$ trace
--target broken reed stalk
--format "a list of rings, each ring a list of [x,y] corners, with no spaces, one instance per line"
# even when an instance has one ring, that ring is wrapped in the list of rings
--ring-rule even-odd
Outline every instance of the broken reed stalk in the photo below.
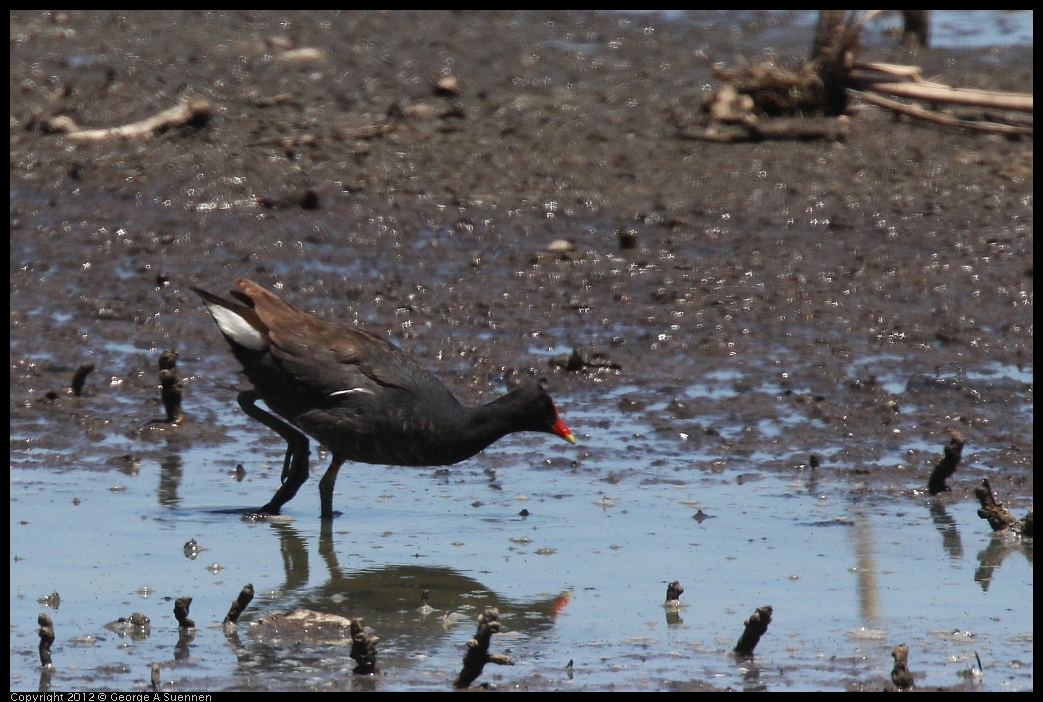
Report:
[[[176,365],[178,354],[173,349],[162,353],[159,360],[161,389],[161,398],[167,414],[166,422],[177,423],[182,421],[184,417],[182,409],[183,384],[180,380],[177,371]]]
[[[998,499],[987,477],[982,482],[982,485],[975,489],[975,494],[982,506],[977,512],[979,517],[988,521],[993,531],[998,532],[1006,530],[1012,530],[1024,537],[1033,538],[1033,529],[1032,508],[1024,519],[1019,520],[1010,513]]]
[[[92,372],[95,368],[94,363],[86,363],[79,366],[73,377],[71,384],[71,389],[75,397],[80,397],[88,374]]]
[[[352,646],[349,656],[358,664],[352,671],[358,675],[373,675],[379,670],[377,662],[376,647],[380,639],[374,635],[367,633],[363,627],[361,618],[352,618],[350,627]]]
[[[38,616],[39,634],[40,641],[39,646],[39,654],[41,665],[45,668],[49,668],[53,666],[51,656],[51,646],[55,640],[55,636],[52,619],[47,615],[42,613]]]
[[[672,581],[668,586],[666,596],[666,604],[671,604],[675,605],[680,604],[680,595],[684,593],[684,589],[678,581]]]
[[[196,627],[194,621],[188,617],[189,612],[192,601],[192,597],[184,596],[176,599],[174,606],[174,614],[180,629],[187,629]]]
[[[733,651],[736,655],[747,656],[752,654],[761,637],[765,634],[772,618],[773,608],[769,605],[757,608],[751,617],[744,622],[745,628]]]
[[[935,467],[929,479],[928,490],[930,495],[935,495],[941,492],[952,490],[946,483],[946,479],[955,473],[962,456],[962,452],[965,442],[964,436],[959,432],[952,430],[950,442],[944,447],[943,457]]]
[[[465,655],[463,668],[453,686],[458,689],[466,688],[481,674],[486,663],[492,663],[500,665],[515,665],[510,657],[500,654],[489,654],[489,647],[492,634],[500,632],[500,624],[498,620],[499,613],[497,608],[488,608],[479,618],[478,628],[475,637],[467,642],[468,651]]]
[[[895,661],[891,675],[892,681],[896,687],[901,690],[906,690],[914,686],[913,676],[908,668],[908,655],[909,649],[906,644],[899,644],[893,648],[892,655]]]
[[[255,592],[252,584],[247,583],[242,589],[237,598],[233,601],[230,609],[224,621],[226,623],[237,623],[239,617],[253,599]]]

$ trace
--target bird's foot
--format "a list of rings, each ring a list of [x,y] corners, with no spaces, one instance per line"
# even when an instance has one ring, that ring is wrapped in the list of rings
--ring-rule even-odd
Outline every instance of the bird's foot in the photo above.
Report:
[[[274,506],[269,503],[256,511],[251,513],[245,514],[242,519],[249,522],[262,522],[267,521],[269,517],[280,515],[280,508]]]

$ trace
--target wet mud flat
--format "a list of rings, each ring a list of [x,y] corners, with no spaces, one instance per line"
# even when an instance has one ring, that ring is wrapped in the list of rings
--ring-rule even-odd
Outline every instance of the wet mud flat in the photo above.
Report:
[[[174,14],[14,13],[11,18],[11,447],[13,511],[36,504],[20,481],[72,482],[83,496],[157,467],[161,477],[151,501],[158,522],[235,535],[238,516],[200,517],[190,484],[200,461],[222,475],[241,461],[250,480],[203,503],[258,507],[278,485],[278,441],[235,411],[236,365],[188,286],[225,291],[235,276],[250,277],[314,314],[383,334],[407,349],[467,403],[487,402],[516,377],[545,377],[580,445],[578,450],[515,442],[446,474],[357,467],[361,516],[381,500],[383,480],[455,493],[493,481],[505,491],[536,493],[514,475],[535,471],[553,503],[602,489],[601,499],[700,485],[799,484],[798,493],[873,506],[899,520],[904,510],[962,510],[984,477],[1020,517],[1032,502],[1033,142],[938,129],[861,106],[842,141],[713,145],[686,139],[676,123],[695,109],[712,78],[693,50],[727,62],[758,55],[766,44],[793,61],[806,54],[811,32],[790,15],[694,16],[693,21],[607,13]],[[1032,47],[903,52],[884,42],[863,47],[863,57],[917,65],[964,87],[1032,90]],[[320,542],[334,589],[309,592],[316,610],[369,572],[353,559],[372,530],[350,516],[330,534],[320,534],[311,480],[288,508],[296,529],[249,527],[294,554]],[[210,101],[209,118],[150,138],[76,142],[32,127],[42,115],[67,115],[82,127],[111,127],[143,119],[193,96]],[[542,575],[501,619],[537,639],[554,630],[562,588],[549,555]],[[535,577],[435,547],[429,566],[452,570],[448,592],[497,591],[481,580]],[[177,427],[161,422],[156,359],[171,347],[178,350],[187,418]],[[954,430],[966,437],[962,464],[941,497],[925,497],[927,478]],[[706,672],[674,671],[668,651],[653,648],[659,672],[621,684],[649,688],[702,680]],[[679,577],[693,596],[691,565],[665,547],[649,565],[664,583]],[[563,686],[565,678],[503,668],[497,675],[538,688]],[[64,528],[110,533],[64,506],[49,518]],[[729,634],[763,601],[743,600],[721,625]],[[64,390],[83,363],[95,364],[79,398]],[[266,603],[288,609],[308,598],[289,586]],[[422,668],[403,667],[406,687],[437,686]],[[855,656],[836,687],[870,680]],[[494,490],[479,501],[501,508],[504,523],[518,508]],[[391,557],[377,572],[386,583],[404,574]],[[61,590],[64,563],[55,565],[47,588]],[[43,539],[44,520],[34,517],[22,530]],[[740,524],[712,540],[748,539]],[[387,553],[424,550],[406,538]],[[221,588],[223,609],[243,582]],[[235,688],[224,670],[214,670],[214,684]],[[250,550],[254,568],[280,570]],[[959,524],[966,534],[987,528],[978,520]],[[156,535],[141,526],[134,536],[146,545]],[[629,510],[657,519],[651,502]],[[568,538],[583,543],[579,516]],[[258,686],[283,688],[274,673]],[[374,627],[392,652],[395,638]],[[517,626],[527,610],[538,625]],[[594,572],[609,565],[589,554]],[[924,660],[913,646],[910,668]]]

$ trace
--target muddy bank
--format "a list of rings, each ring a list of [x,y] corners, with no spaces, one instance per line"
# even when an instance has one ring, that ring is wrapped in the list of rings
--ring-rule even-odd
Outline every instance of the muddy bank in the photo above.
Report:
[[[992,402],[966,383],[970,370],[991,364],[1022,367],[1032,358],[1032,142],[935,128],[860,107],[844,142],[717,145],[687,141],[673,128],[677,114],[698,103],[710,77],[693,49],[730,61],[749,51],[740,40],[787,18],[756,16],[717,28],[643,15],[494,13],[297,15],[285,25],[277,15],[175,13],[162,19],[117,13],[25,14],[12,17],[11,232],[12,402],[28,419],[40,409],[32,402],[84,359],[94,361],[141,403],[153,392],[143,351],[178,346],[192,359],[221,353],[186,285],[224,289],[233,275],[279,286],[300,307],[389,334],[441,373],[469,402],[499,391],[505,370],[547,374],[546,353],[598,343],[623,370],[617,375],[554,374],[564,388],[596,381],[685,384],[719,362],[740,359],[775,382],[827,397],[807,405],[830,420],[863,428],[887,399],[869,378],[850,377],[853,361],[865,354],[900,355],[915,376],[953,375],[941,383],[956,404],[930,420],[997,431],[1006,421],[980,415]],[[864,48],[863,57],[916,62],[962,86],[1031,90],[1031,49],[894,53],[886,46]],[[83,126],[112,126],[147,117],[192,95],[213,103],[210,121],[150,138],[77,144],[27,127],[41,112],[68,114]],[[1021,432],[1006,463],[1027,467],[1032,438]],[[774,46],[785,57],[805,54],[803,35],[794,30],[792,44]],[[574,243],[573,252],[539,254],[557,238]]]

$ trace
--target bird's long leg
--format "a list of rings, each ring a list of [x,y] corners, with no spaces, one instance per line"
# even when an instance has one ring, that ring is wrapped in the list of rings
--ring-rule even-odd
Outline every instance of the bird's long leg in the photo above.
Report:
[[[279,514],[281,506],[292,499],[309,476],[309,442],[307,436],[298,429],[281,419],[257,406],[256,401],[261,398],[255,390],[248,390],[240,393],[237,398],[239,405],[247,415],[262,423],[280,435],[287,443],[287,447],[281,479],[282,485],[270,501],[259,511],[270,514]]]
[[[332,506],[334,487],[339,470],[343,462],[334,458],[319,484],[321,511],[320,517],[324,520],[333,519],[334,515]]]

